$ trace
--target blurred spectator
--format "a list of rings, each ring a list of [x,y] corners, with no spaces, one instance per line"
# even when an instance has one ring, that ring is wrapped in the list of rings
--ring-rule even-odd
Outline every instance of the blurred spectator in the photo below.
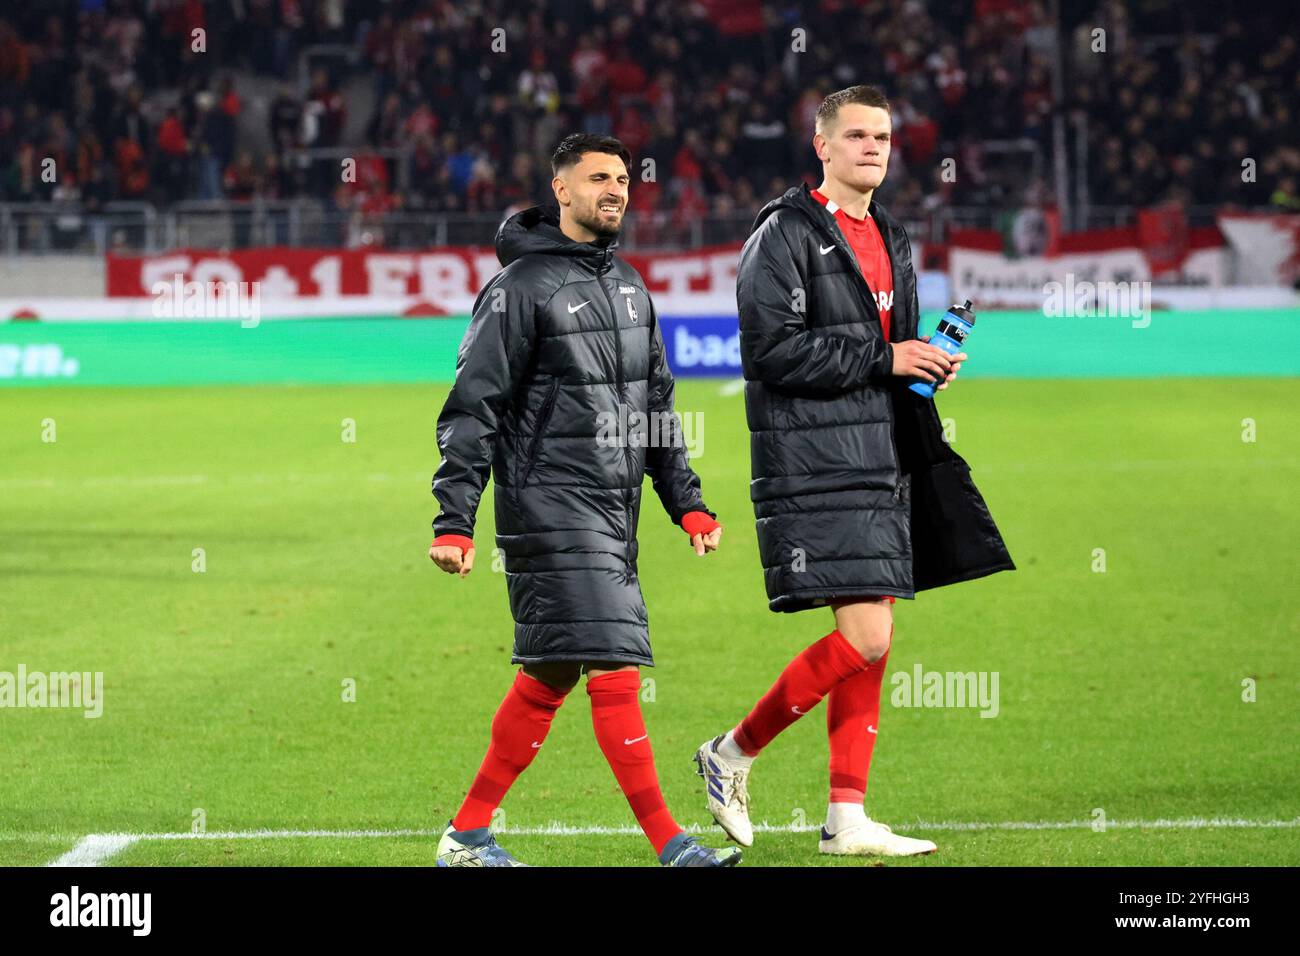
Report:
[[[261,191],[261,177],[255,166],[252,154],[246,150],[240,152],[235,162],[226,169],[223,178],[224,190],[227,197],[236,201],[247,202],[258,196]]]
[[[275,98],[270,105],[268,113],[269,132],[273,149],[280,150],[290,149],[299,145],[303,118],[303,107],[287,85],[281,87]]]
[[[171,109],[159,127],[157,134],[158,157],[157,161],[158,179],[166,191],[168,200],[175,201],[186,197],[189,191],[188,176],[188,157],[190,146],[177,109]]]
[[[340,145],[346,114],[346,104],[342,95],[331,80],[326,70],[318,68],[313,74],[308,100],[308,113],[312,118],[311,130],[303,136],[305,145],[329,148]]]
[[[1279,211],[1286,212],[1300,212],[1300,196],[1297,192],[1296,178],[1288,176],[1282,180],[1270,198],[1271,205]]]

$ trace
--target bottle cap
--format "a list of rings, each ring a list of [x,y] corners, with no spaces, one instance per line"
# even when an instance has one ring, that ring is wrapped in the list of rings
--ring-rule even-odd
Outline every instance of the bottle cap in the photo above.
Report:
[[[953,314],[962,319],[972,326],[975,322],[976,318],[975,314],[970,310],[972,304],[970,300],[965,300],[964,306],[952,305],[948,311]]]

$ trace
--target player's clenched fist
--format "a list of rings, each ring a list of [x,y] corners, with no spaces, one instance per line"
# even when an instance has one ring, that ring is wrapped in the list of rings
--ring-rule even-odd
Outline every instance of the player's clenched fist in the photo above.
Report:
[[[475,552],[472,540],[459,536],[445,535],[435,539],[429,550],[429,558],[444,572],[457,574],[463,578],[472,570]],[[450,541],[451,538],[456,538],[456,541]]]

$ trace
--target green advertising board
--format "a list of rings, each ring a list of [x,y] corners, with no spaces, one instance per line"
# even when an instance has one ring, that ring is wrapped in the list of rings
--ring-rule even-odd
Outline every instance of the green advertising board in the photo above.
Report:
[[[448,382],[454,377],[457,348],[469,321],[467,316],[412,319],[357,316],[331,319],[264,320],[247,328],[236,322],[10,322],[0,325],[0,386],[34,386],[58,384],[137,385],[252,383]],[[1037,312],[982,313],[966,346],[970,359],[960,374],[970,377],[1133,377],[1183,375],[1300,375],[1300,350],[1292,344],[1300,315],[1296,310],[1153,312],[1144,321],[1115,317],[1052,318]],[[678,337],[691,335],[692,320],[664,318],[669,357],[681,377],[692,373],[674,359]],[[921,328],[932,329],[937,316],[925,316]]]

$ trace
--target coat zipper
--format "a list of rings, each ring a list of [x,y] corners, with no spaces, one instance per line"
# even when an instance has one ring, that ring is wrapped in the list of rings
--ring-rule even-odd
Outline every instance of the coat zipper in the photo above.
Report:
[[[526,483],[533,469],[542,434],[552,412],[558,393],[560,382],[557,378],[553,383],[541,410],[535,432],[529,445],[528,455],[525,460],[523,472],[516,488],[516,503],[519,492]]]
[[[598,272],[597,281],[609,304],[614,324],[616,355],[616,382],[620,406],[625,405],[625,383],[623,377],[621,337],[618,312],[613,299],[603,281],[603,272]],[[632,562],[631,558],[633,517],[632,510],[632,496],[631,489],[624,489],[624,498],[626,518],[625,553],[625,580],[630,581],[632,576]],[[630,453],[630,444],[627,440],[629,436],[623,435],[624,454],[628,467],[629,476],[631,476],[633,459]]]
[[[869,312],[874,318],[877,326],[883,330],[878,306],[866,281],[856,257],[840,230],[836,228],[829,236],[835,244],[838,250],[847,257],[859,279],[859,292]],[[891,278],[896,292],[898,287],[893,267],[895,257],[885,231],[877,220],[876,225],[890,260],[891,270]],[[895,459],[896,478],[893,501],[898,502],[901,497],[901,483],[902,479],[901,464]],[[896,432],[897,417],[891,408],[890,422],[891,430],[891,439],[896,450],[897,446]],[[826,231],[822,223],[814,220],[814,226]],[[898,325],[891,321],[891,332],[898,330]],[[893,401],[890,396],[891,407]]]

